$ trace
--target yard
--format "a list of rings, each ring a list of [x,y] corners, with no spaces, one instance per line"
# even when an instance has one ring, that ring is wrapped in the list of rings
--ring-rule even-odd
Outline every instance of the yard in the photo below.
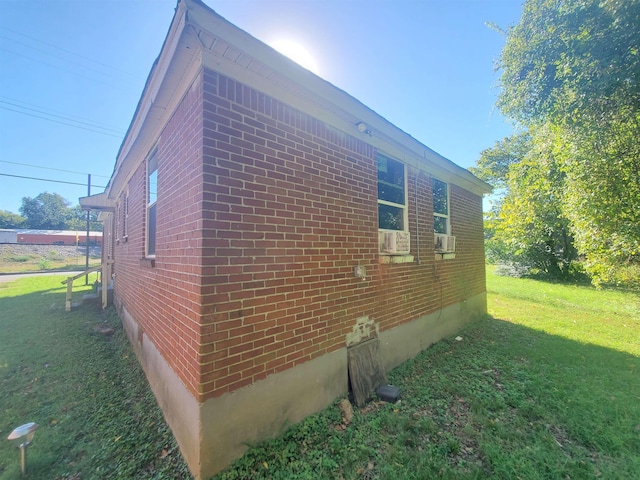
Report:
[[[60,270],[84,270],[86,263],[86,246],[50,245],[6,244],[0,244],[0,273],[15,273]],[[101,246],[91,246],[90,250],[89,267],[100,265],[101,261]]]
[[[293,427],[276,439],[254,447],[218,479],[288,478],[403,479],[423,478],[632,479],[640,470],[640,294],[495,276],[488,274],[490,315],[460,333],[461,338],[442,341],[390,373],[390,381],[402,389],[402,401],[394,405],[374,401],[346,421],[337,404]],[[185,465],[112,311],[102,313],[87,307],[65,313],[62,277],[45,277],[0,284],[0,480],[19,478],[19,451],[5,439],[14,427],[32,420],[40,425],[29,453],[30,479],[147,478],[189,478]]]

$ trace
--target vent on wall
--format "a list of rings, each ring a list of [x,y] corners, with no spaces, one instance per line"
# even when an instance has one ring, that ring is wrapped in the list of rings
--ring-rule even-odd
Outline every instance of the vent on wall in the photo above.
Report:
[[[405,231],[379,231],[379,253],[394,254],[410,254],[410,233]]]
[[[455,236],[450,236],[438,234],[435,234],[435,253],[451,253],[455,252],[456,238]]]

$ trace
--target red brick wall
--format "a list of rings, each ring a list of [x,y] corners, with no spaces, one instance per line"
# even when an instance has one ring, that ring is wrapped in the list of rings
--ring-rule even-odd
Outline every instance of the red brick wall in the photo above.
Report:
[[[145,249],[145,165],[142,161],[129,183],[129,237],[115,245],[116,295],[200,402],[234,390],[343,346],[358,317],[369,315],[383,331],[485,291],[481,198],[452,185],[450,193],[452,234],[457,236],[456,259],[439,261],[434,260],[431,179],[426,164],[423,171],[408,166],[409,225],[414,262],[406,264],[379,264],[378,245],[376,152],[373,147],[288,106],[212,71],[201,73],[158,139],[157,241],[155,267],[140,265]],[[354,266],[365,265],[366,279],[354,278]]]
[[[205,72],[204,135],[204,186],[202,318],[202,399],[223,394],[341,347],[357,318],[367,314],[385,330],[484,291],[484,259],[483,255],[481,197],[451,187],[451,219],[453,234],[459,236],[456,260],[434,261],[431,177],[425,172],[417,173],[418,217],[416,222],[415,194],[416,169],[409,169],[409,214],[413,253],[421,263],[383,265],[378,263],[377,188],[375,150],[370,145],[336,130],[307,115],[214,72]],[[353,269],[357,265],[366,265],[367,279],[354,278]]]
[[[146,159],[140,158],[141,163],[128,184],[129,198],[128,239],[120,239],[115,248],[115,290],[118,301],[124,305],[182,380],[193,391],[197,393],[199,382],[200,292],[202,237],[203,166],[202,161],[202,78],[198,77],[161,134],[157,142],[158,180],[156,256],[155,265],[140,263],[145,254],[146,219]]]

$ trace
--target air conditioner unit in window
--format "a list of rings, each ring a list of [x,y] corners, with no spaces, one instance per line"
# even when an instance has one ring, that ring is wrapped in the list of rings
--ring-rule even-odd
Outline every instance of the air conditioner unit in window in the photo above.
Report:
[[[441,234],[435,234],[435,253],[451,253],[455,252],[455,248],[456,240],[455,236],[449,236]]]
[[[405,231],[379,231],[379,252],[389,254],[410,254],[410,233]]]

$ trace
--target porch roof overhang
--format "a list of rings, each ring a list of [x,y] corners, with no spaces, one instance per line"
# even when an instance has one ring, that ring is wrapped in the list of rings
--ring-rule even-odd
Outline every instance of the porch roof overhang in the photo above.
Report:
[[[109,198],[106,192],[101,193],[85,197],[81,197],[79,200],[80,205],[83,210],[91,210],[111,212],[115,210],[115,201]]]

